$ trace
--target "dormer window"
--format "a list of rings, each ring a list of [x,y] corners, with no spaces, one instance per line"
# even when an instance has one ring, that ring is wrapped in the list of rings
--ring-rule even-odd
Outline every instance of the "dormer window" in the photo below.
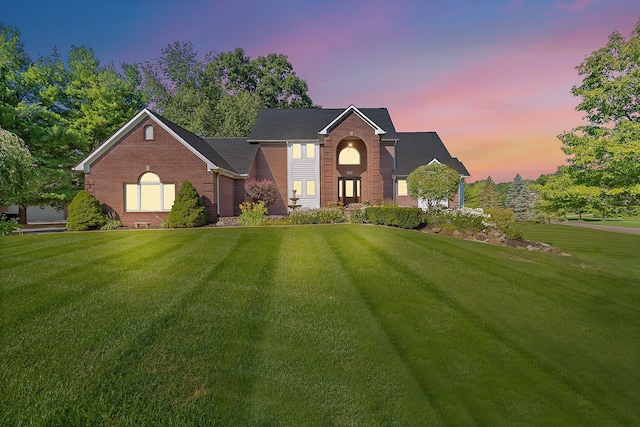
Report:
[[[148,125],[144,127],[144,139],[147,140],[153,140],[154,138],[154,131],[153,126],[149,125]]]

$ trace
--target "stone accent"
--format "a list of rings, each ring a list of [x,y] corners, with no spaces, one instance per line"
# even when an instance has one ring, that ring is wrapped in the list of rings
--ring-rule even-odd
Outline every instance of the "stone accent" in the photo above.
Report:
[[[504,233],[499,230],[494,229],[481,232],[475,232],[468,230],[451,230],[433,226],[428,226],[422,231],[432,234],[436,234],[458,238],[461,238],[465,240],[501,246],[506,246],[525,249],[532,251],[537,251],[561,255],[566,255],[559,250],[543,242],[521,241],[507,238]]]

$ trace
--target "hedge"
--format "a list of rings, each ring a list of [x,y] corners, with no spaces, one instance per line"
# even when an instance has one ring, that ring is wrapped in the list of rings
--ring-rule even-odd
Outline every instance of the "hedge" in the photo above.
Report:
[[[424,223],[424,214],[421,208],[415,207],[381,206],[369,206],[365,210],[366,221],[373,224],[391,226],[408,229],[413,229],[417,228]]]

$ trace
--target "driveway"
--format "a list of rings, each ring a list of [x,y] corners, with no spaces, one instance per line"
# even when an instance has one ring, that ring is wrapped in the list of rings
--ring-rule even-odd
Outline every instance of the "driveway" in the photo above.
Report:
[[[601,225],[597,224],[593,224],[582,222],[572,222],[565,221],[561,222],[556,222],[555,224],[586,228],[597,229],[597,230],[628,234],[640,235],[640,228],[634,228],[614,226]]]

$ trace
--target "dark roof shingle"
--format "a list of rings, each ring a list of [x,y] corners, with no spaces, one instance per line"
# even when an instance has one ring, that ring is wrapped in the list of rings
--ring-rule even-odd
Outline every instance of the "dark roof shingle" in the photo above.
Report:
[[[393,173],[397,176],[407,176],[418,167],[427,164],[436,159],[441,163],[451,166],[461,175],[469,177],[469,173],[464,165],[457,158],[453,158],[436,132],[398,132],[398,136],[399,140],[396,144],[396,168]]]
[[[248,139],[252,142],[303,140],[319,140],[318,133],[347,109],[322,109],[310,108],[308,109],[268,109],[262,110]],[[381,137],[386,140],[397,139],[397,134],[387,108],[364,108],[358,110],[385,131],[388,132]]]

